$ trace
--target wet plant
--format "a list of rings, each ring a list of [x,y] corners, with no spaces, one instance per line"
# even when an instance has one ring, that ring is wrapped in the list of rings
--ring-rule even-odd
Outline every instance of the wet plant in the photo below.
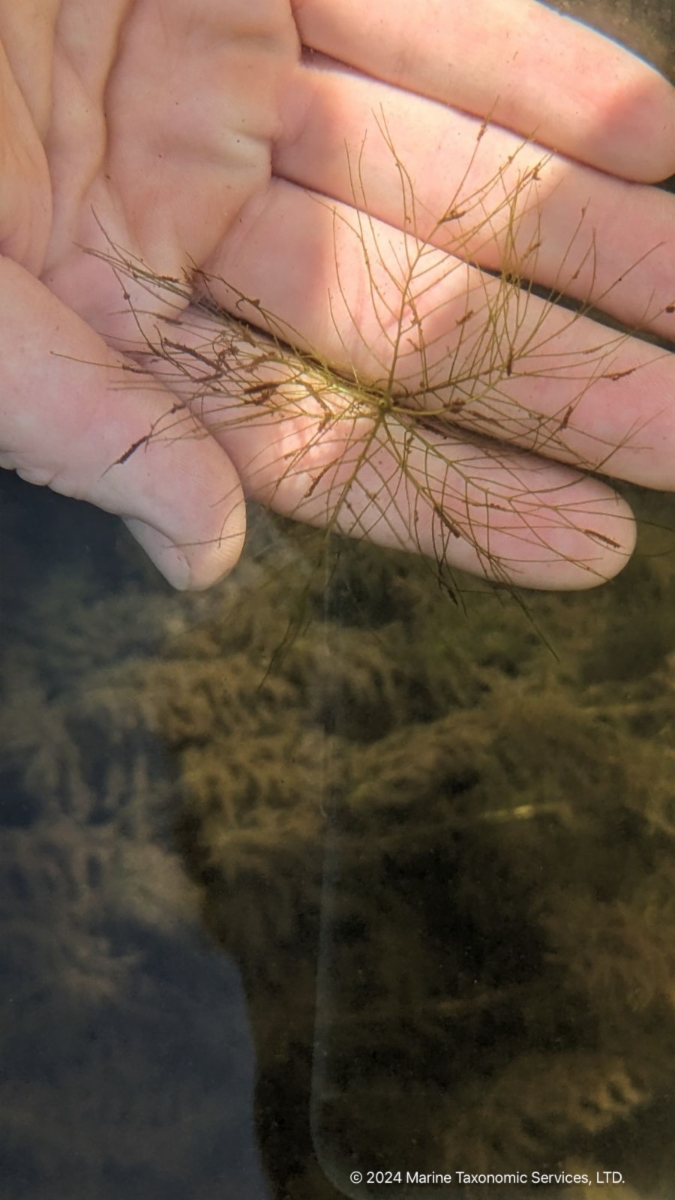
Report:
[[[602,319],[601,311],[640,260],[604,289],[597,282],[595,233],[583,208],[551,282],[536,284],[543,237],[541,187],[552,157],[532,142],[523,142],[474,188],[471,181],[488,122],[476,122],[475,146],[463,176],[439,215],[423,204],[381,114],[375,124],[394,166],[400,208],[398,229],[371,216],[366,179],[367,137],[349,164],[351,205],[313,195],[332,227],[334,266],[327,294],[318,297],[331,323],[330,353],[319,352],[294,328],[227,279],[217,278],[196,267],[182,279],[158,275],[111,240],[96,254],[116,271],[125,306],[132,309],[137,337],[123,346],[130,359],[124,371],[150,373],[179,396],[174,407],[110,467],[120,466],[152,441],[210,434],[221,439],[241,476],[246,495],[282,514],[327,531],[423,554],[444,592],[457,599],[457,566],[507,586],[517,584],[524,562],[562,559],[561,540],[570,531],[580,534],[574,560],[591,586],[605,579],[601,563],[609,550],[627,559],[629,551],[606,530],[606,498],[580,509],[574,471],[550,482],[546,459],[578,464],[583,470],[611,475],[613,458],[626,444],[638,449],[644,427],[637,421],[616,443],[581,431],[576,414],[598,387],[607,388],[652,363],[663,351],[634,336],[645,331],[659,314],[648,310],[631,332]],[[356,254],[366,267],[367,290],[355,293],[346,266]],[[223,537],[233,507],[224,496]],[[546,392],[547,405],[537,406],[537,395]]]

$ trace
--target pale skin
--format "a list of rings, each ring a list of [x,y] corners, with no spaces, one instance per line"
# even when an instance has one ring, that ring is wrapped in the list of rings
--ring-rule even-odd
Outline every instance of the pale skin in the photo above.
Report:
[[[255,298],[339,368],[362,355],[363,340],[346,348],[337,337],[325,297],[335,290],[335,225],[306,189],[347,206],[354,203],[344,146],[357,153],[375,113],[382,116],[428,213],[462,180],[480,117],[491,120],[475,171],[486,178],[508,158],[511,147],[532,136],[554,151],[541,174],[539,282],[550,285],[584,208],[597,238],[593,272],[576,279],[580,299],[609,292],[604,307],[623,322],[643,321],[667,339],[675,331],[675,198],[646,186],[675,172],[675,91],[659,74],[609,41],[529,0],[482,0],[467,6],[427,0],[401,0],[129,0],[0,0],[0,150],[3,160],[0,220],[0,466],[119,515],[174,586],[206,588],[233,567],[243,547],[245,494],[273,495],[276,508],[292,513],[299,502],[290,489],[250,476],[249,465],[268,454],[269,427],[251,425],[243,439],[200,403],[193,420],[206,422],[206,436],[146,442],[141,453],[127,453],[177,401],[191,402],[184,388],[137,375],[120,391],[121,350],[138,330],[121,302],[119,278],[84,248],[106,249],[105,235],[160,275],[179,277],[196,265]],[[659,489],[675,487],[675,358],[626,345],[620,364],[641,360],[641,369],[590,395],[560,436],[552,462],[510,445],[504,487],[517,469],[526,517],[521,528],[502,531],[504,560],[518,543],[516,582],[529,587],[586,588],[618,572],[634,547],[634,522],[611,486],[573,471],[589,462],[594,438],[619,447],[605,468],[614,476]],[[395,172],[385,144],[368,134],[368,209],[388,239],[402,238]],[[341,265],[341,285],[355,301],[368,289],[365,263],[348,253]],[[529,540],[523,530],[545,527],[563,493],[576,522]],[[456,547],[456,565],[480,573],[483,561],[465,541]],[[542,386],[524,391],[521,402],[545,413],[554,400]],[[584,324],[561,333],[561,354],[583,345]],[[588,561],[588,524],[594,529],[592,572],[576,564]],[[374,541],[392,541],[375,519],[368,528]],[[458,454],[471,454],[470,429],[462,428]],[[635,444],[628,435],[637,426],[646,431]],[[447,296],[448,321],[458,319]]]

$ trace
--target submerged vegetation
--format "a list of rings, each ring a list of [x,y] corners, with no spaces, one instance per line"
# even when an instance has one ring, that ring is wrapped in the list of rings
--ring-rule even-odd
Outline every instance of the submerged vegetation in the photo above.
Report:
[[[621,1199],[666,1200],[675,1177],[671,1050],[675,1043],[673,724],[675,720],[675,576],[671,557],[636,558],[612,587],[581,595],[532,595],[532,615],[562,655],[556,663],[518,613],[487,590],[470,604],[469,620],[448,624],[446,604],[418,559],[346,542],[327,592],[317,574],[309,585],[319,619],[299,631],[275,672],[260,679],[297,599],[281,570],[287,549],[279,543],[208,593],[171,594],[152,573],[108,576],[113,542],[103,544],[98,571],[89,557],[67,560],[72,541],[65,527],[53,555],[11,605],[16,573],[4,573],[0,589],[12,632],[1,650],[5,785],[2,907],[9,1047],[0,1105],[13,1158],[30,1174],[21,1196],[37,1200],[56,1177],[67,1195],[120,1196],[163,1200],[174,1185],[217,1196],[252,1102],[251,1081],[239,1057],[249,1035],[227,964],[241,971],[255,1044],[257,1133],[271,1193],[278,1200],[332,1200],[355,1158],[386,1170],[394,1157],[404,1169],[530,1171],[555,1162],[572,1172],[622,1171]],[[18,528],[15,561],[30,560],[29,540]],[[203,922],[222,953],[204,952]],[[580,1184],[563,1192],[573,1200],[594,1195]]]

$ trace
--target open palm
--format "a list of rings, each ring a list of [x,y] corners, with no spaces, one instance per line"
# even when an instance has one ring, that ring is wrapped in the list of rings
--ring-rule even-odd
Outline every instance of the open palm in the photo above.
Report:
[[[263,326],[266,312],[341,375],[423,397],[430,367],[423,345],[434,347],[433,372],[448,356],[465,384],[481,328],[466,296],[499,288],[505,255],[528,266],[535,282],[602,305],[612,316],[670,337],[673,326],[675,205],[667,195],[642,185],[673,171],[674,92],[659,75],[609,42],[527,0],[484,0],[461,18],[438,0],[420,0],[412,28],[409,6],[388,2],[359,8],[350,0],[228,2],[55,0],[37,19],[0,4],[9,112],[4,144],[13,179],[0,209],[3,389],[0,404],[0,464],[121,514],[164,572],[179,585],[205,586],[236,561],[244,531],[243,491],[314,522],[331,520],[339,500],[339,527],[438,555],[439,521],[444,551],[456,565],[490,574],[495,563],[528,586],[587,586],[619,570],[634,544],[631,514],[606,485],[576,473],[574,463],[658,487],[672,487],[675,429],[672,413],[673,360],[645,342],[614,339],[588,387],[580,387],[578,364],[598,360],[599,328],[562,310],[545,311],[547,369],[503,362],[498,391],[514,408],[497,406],[485,381],[475,402],[439,408],[437,385],[414,469],[432,481],[421,504],[394,480],[405,429],[392,406],[387,443],[364,455],[346,493],[333,422],[309,405],[283,427],[263,416],[241,421],[241,394],[207,396],[179,367],[118,387],[123,351],[138,343],[139,313],[148,306],[143,287],[109,268],[111,244],[156,276],[176,280],[208,277],[211,298]],[[421,336],[403,352],[382,313],[397,313],[400,263],[408,264],[428,237],[432,285],[414,293],[412,318]],[[176,404],[176,392],[213,437],[154,439],[147,436]],[[176,289],[153,297],[153,330],[176,329]],[[530,294],[513,353],[542,325],[542,301]],[[188,310],[177,341],[188,351],[205,340]],[[351,471],[360,427],[353,422],[343,457]],[[452,463],[463,463],[459,488],[447,482]],[[456,268],[453,251],[486,269]],[[510,330],[517,288],[500,320]]]

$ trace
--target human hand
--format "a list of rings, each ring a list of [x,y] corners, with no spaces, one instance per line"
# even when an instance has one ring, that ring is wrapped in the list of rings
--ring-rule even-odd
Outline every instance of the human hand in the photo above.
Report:
[[[271,137],[278,131],[281,86],[297,58],[298,42],[290,11],[281,0],[262,0],[258,5],[175,0],[159,5],[150,0],[50,0],[35,6],[0,0],[0,78],[4,100],[0,129],[4,181],[0,213],[0,361],[0,465],[38,483],[120,514],[163,572],[177,586],[206,586],[236,562],[243,539],[244,504],[236,472],[215,439],[188,440],[130,457],[121,470],[108,469],[168,411],[176,399],[141,375],[135,388],[119,391],[119,372],[128,364],[112,346],[120,294],[115,277],[82,250],[101,239],[97,221],[160,272],[179,272],[188,261],[202,261],[215,248],[247,199],[268,182]],[[224,492],[231,498],[228,527],[223,536],[220,500]]]
[[[449,24],[439,3],[423,3],[413,31],[404,5],[375,6],[361,13],[347,0],[308,0],[293,10],[303,43],[319,51],[299,64],[292,14],[280,0],[244,10],[212,4],[120,5],[102,15],[85,1],[65,0],[28,39],[7,4],[0,28],[36,133],[16,143],[31,167],[5,215],[2,247],[20,263],[4,262],[4,397],[0,428],[4,466],[122,514],[169,578],[203,587],[232,565],[242,544],[243,510],[234,464],[246,490],[311,521],[330,520],[339,498],[341,528],[438,554],[438,511],[392,491],[396,457],[367,461],[346,503],[335,447],[336,422],[328,421],[329,459],[319,416],[308,411],[283,426],[285,460],[279,447],[280,426],[255,410],[242,422],[240,395],[228,409],[221,389],[211,398],[163,361],[155,378],[179,392],[215,437],[149,438],[174,401],[161,386],[134,375],[134,387],[119,391],[120,355],[111,349],[136,336],[143,291],[129,284],[131,307],[122,312],[119,277],[81,247],[106,249],[106,236],[157,275],[178,278],[195,264],[208,274],[214,297],[259,321],[265,309],[335,367],[379,380],[389,341],[368,357],[382,333],[370,286],[362,239],[339,241],[340,277],[335,276],[336,229],[349,229],[304,189],[337,198],[341,214],[360,201],[346,164],[357,162],[366,129],[381,117],[390,140],[369,136],[363,158],[368,237],[406,256],[400,180],[391,146],[409,173],[426,228],[415,227],[447,251],[438,221],[450,195],[490,195],[489,179],[503,189],[508,158],[530,134],[579,161],[554,157],[540,167],[542,150],[524,146],[514,159],[516,175],[528,161],[538,193],[536,279],[554,286],[583,209],[598,239],[567,289],[584,300],[604,296],[604,307],[630,323],[652,313],[652,328],[669,335],[674,285],[667,252],[648,253],[671,237],[675,212],[671,198],[610,176],[649,180],[672,172],[673,92],[651,69],[583,28],[530,3],[485,4]],[[536,415],[514,431],[512,410],[505,415],[507,450],[487,454],[463,433],[452,442],[452,460],[464,462],[463,489],[447,488],[448,437],[433,431],[423,438],[420,467],[450,511],[440,529],[444,552],[455,564],[536,586],[589,586],[619,569],[632,548],[633,526],[627,508],[597,481],[513,448],[515,442],[541,447],[542,420],[558,417],[545,451],[658,487],[672,486],[671,360],[640,343],[624,342],[613,355],[611,377],[596,379],[581,399],[578,378],[566,392],[538,371],[514,372],[513,404]],[[467,313],[466,281],[458,294],[458,271],[440,270],[440,291],[421,328],[434,321],[432,344],[449,348]],[[584,320],[555,317],[545,326],[563,368],[599,342]],[[461,228],[456,249],[499,269],[500,237],[472,240]],[[362,339],[333,319],[328,295],[358,307]],[[477,142],[479,125],[452,108],[452,103],[513,127],[519,137],[493,127]],[[521,239],[517,254],[526,258],[533,239],[526,212],[511,224]],[[485,405],[468,403],[461,423],[486,431]],[[39,59],[54,66],[51,126],[49,89],[31,67]],[[53,220],[45,200],[45,178],[52,177]],[[350,473],[359,430],[348,438]],[[41,271],[51,294],[26,273]],[[162,311],[175,319],[175,292]],[[179,335],[187,347],[193,313]],[[268,37],[249,37],[253,21]],[[512,384],[502,369],[501,394]],[[481,499],[470,496],[473,476]],[[303,469],[287,471],[289,457]]]

